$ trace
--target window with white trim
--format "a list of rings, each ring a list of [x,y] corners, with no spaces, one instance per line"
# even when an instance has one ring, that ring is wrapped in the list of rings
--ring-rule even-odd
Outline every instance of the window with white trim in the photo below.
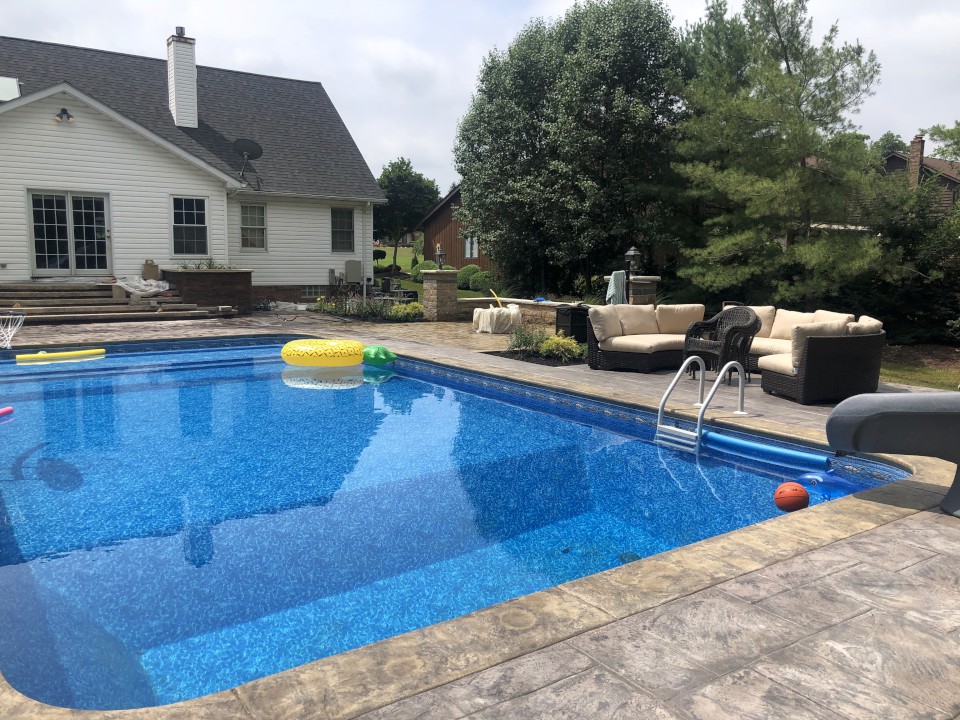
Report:
[[[241,249],[247,249],[266,250],[266,228],[265,205],[240,205],[240,225]]]
[[[173,251],[175,255],[208,255],[208,250],[205,198],[181,197],[173,197]]]
[[[354,213],[352,208],[331,208],[331,225],[332,251],[337,252],[354,252]]]
[[[469,236],[464,239],[464,259],[475,259],[479,257],[479,247],[477,237]]]

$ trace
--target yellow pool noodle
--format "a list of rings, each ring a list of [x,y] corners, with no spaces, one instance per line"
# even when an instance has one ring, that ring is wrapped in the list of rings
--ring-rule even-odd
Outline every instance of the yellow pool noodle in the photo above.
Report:
[[[15,356],[16,363],[42,363],[77,360],[90,359],[101,357],[105,354],[105,349],[90,349],[73,351],[51,352],[42,352],[30,354],[20,354]]]

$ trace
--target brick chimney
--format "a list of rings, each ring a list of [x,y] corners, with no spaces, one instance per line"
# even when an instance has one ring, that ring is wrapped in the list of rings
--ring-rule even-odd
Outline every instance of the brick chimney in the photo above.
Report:
[[[924,147],[924,139],[922,135],[915,135],[910,144],[907,168],[909,183],[909,187],[914,188],[918,187],[921,179],[922,166]]]
[[[194,128],[198,128],[197,76],[195,54],[195,39],[186,37],[184,27],[176,27],[176,34],[167,39],[168,94],[170,111],[177,126]]]

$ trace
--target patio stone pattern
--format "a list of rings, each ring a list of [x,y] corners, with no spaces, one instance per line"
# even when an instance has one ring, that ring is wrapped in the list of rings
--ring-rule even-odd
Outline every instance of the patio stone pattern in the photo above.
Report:
[[[24,697],[0,680],[0,717],[85,719],[260,718],[536,718],[796,718],[953,717],[960,712],[960,521],[936,509],[953,476],[954,465],[929,458],[893,458],[915,473],[905,480],[726,534],[299,667],[207,697],[171,706],[105,713],[50,708]],[[16,351],[118,341],[279,334],[350,338],[384,345],[401,355],[628,404],[655,407],[673,373],[592,372],[585,365],[549,368],[483,354],[505,349],[510,337],[474,334],[466,324],[450,322],[391,325],[346,322],[312,313],[255,313],[244,318],[117,324],[25,327],[13,340]],[[708,421],[822,446],[827,406],[802,406],[762,394],[756,381],[746,387],[748,418],[735,417],[736,386],[722,386]],[[681,381],[670,409],[690,418],[697,384]],[[905,387],[881,386],[882,391],[905,392]]]

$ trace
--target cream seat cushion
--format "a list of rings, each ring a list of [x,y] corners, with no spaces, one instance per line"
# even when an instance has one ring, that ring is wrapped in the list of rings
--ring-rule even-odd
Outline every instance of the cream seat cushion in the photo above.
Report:
[[[811,323],[794,326],[792,333],[792,360],[794,367],[798,367],[800,362],[807,337],[814,336],[837,336],[846,335],[846,328],[848,324],[846,320],[831,322]]]
[[[761,322],[761,329],[756,333],[755,337],[765,338],[769,338],[775,318],[776,310],[775,306],[749,306],[757,315]]]
[[[853,322],[847,325],[847,333],[851,335],[856,335],[873,334],[878,333],[882,330],[883,326],[882,322],[878,320],[862,314],[858,322]]]
[[[703,321],[706,307],[702,304],[679,304],[677,305],[660,305],[656,307],[656,317],[660,333],[667,334],[685,334],[689,325],[694,322]]]
[[[753,355],[760,355],[762,356],[774,354],[791,353],[791,341],[782,339],[764,338],[758,336],[753,339],[749,352]]]
[[[847,323],[854,322],[855,316],[851,314],[822,310],[818,310],[814,312],[813,323],[834,322],[842,321]]]
[[[791,340],[792,335],[791,332],[794,326],[800,324],[805,324],[813,322],[814,313],[809,313],[793,311],[781,309],[777,309],[775,319],[769,337],[776,339]]]
[[[593,328],[597,340],[601,342],[610,337],[619,336],[623,334],[621,325],[616,305],[608,306],[591,306],[588,311],[588,316]]]
[[[609,338],[599,343],[600,350],[608,351],[642,353],[646,354],[663,351],[674,350],[682,350],[684,346],[685,334],[640,334],[638,335],[628,335]]]
[[[656,334],[660,332],[653,304],[641,305],[619,304],[614,306],[619,318],[624,336],[633,335]]]
[[[768,355],[763,356],[758,359],[758,365],[761,371],[765,372],[770,371],[786,375],[795,375],[797,371],[792,362],[792,357],[790,353],[782,353],[778,354]]]

